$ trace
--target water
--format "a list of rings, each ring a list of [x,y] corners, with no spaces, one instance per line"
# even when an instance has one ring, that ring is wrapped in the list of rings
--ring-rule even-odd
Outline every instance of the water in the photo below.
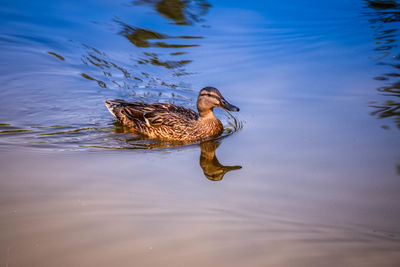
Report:
[[[400,262],[400,226],[399,82],[399,3],[390,1],[212,1],[111,1],[3,1],[0,10],[0,169],[0,266],[361,266],[398,266]],[[133,101],[166,102],[194,108],[198,91],[205,86],[216,86],[228,100],[242,110],[233,117],[221,110],[216,111],[226,129],[222,137],[208,142],[181,145],[140,138],[129,133],[113,119],[104,106],[104,99],[120,98]]]

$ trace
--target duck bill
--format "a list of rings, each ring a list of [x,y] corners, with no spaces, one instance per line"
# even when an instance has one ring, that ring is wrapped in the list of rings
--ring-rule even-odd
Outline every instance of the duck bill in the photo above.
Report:
[[[222,102],[222,108],[223,108],[230,111],[237,112],[240,110],[238,107],[231,104],[226,101],[225,100],[223,104]]]

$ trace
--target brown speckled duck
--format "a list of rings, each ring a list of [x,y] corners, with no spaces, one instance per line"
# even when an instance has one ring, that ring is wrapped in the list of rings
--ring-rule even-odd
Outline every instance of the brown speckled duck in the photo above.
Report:
[[[134,129],[137,133],[145,135],[151,138],[186,141],[200,140],[206,138],[219,136],[223,131],[223,126],[219,119],[214,116],[213,108],[217,106],[232,111],[239,111],[239,108],[227,102],[218,90],[212,87],[205,87],[199,93],[197,103],[198,114],[191,109],[171,104],[128,102],[121,100],[106,100],[105,103],[109,111],[123,124]]]

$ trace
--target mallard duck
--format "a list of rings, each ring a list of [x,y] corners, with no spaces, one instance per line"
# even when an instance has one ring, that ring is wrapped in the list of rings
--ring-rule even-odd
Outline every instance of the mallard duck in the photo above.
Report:
[[[201,140],[210,137],[215,137],[221,135],[223,131],[223,126],[219,119],[214,116],[213,107],[220,107],[232,111],[239,111],[239,108],[226,101],[219,91],[219,90],[213,87],[204,87],[199,93],[197,103],[198,114],[191,109],[171,104],[151,103],[129,102],[122,100],[106,100],[105,103],[109,111],[116,117],[118,121],[127,126],[133,128],[135,132],[153,138],[183,141]]]

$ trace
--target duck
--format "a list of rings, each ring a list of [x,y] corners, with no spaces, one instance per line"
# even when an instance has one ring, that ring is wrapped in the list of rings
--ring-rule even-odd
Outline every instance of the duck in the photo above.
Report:
[[[132,129],[134,133],[142,135],[152,139],[161,139],[181,141],[190,141],[201,140],[220,136],[224,130],[223,125],[219,119],[215,116],[213,111],[214,107],[219,107],[227,110],[236,112],[240,110],[238,107],[231,104],[225,99],[217,88],[211,87],[205,87],[198,92],[197,105],[198,114],[193,110],[188,108],[167,103],[154,103],[128,102],[120,99],[110,100],[105,100],[105,104],[110,113],[122,124]]]

